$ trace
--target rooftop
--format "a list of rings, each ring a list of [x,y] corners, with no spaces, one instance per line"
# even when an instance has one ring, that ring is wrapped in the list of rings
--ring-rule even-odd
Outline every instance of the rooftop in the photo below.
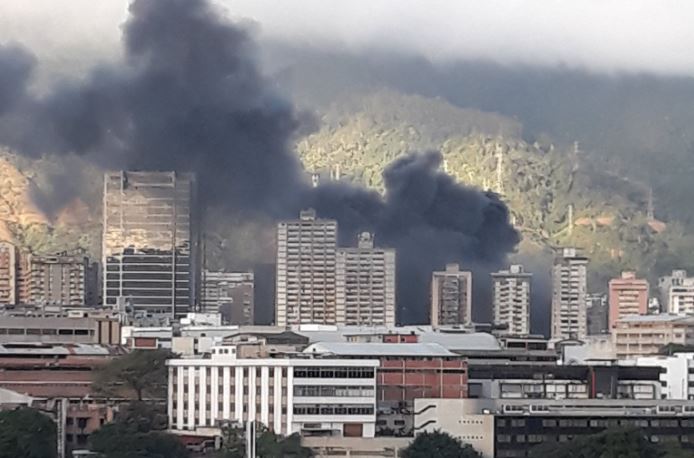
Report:
[[[311,345],[304,350],[304,353],[318,353],[342,356],[371,356],[375,357],[382,356],[430,357],[453,357],[458,356],[442,346],[436,343],[363,343],[341,342],[319,342]]]

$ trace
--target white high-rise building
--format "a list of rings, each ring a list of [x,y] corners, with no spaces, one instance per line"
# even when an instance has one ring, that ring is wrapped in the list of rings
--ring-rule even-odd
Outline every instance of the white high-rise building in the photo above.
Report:
[[[501,271],[491,274],[493,279],[493,301],[494,323],[498,325],[506,325],[508,334],[524,335],[530,333],[530,287],[532,274],[525,272],[522,265],[511,265],[509,270]]]
[[[472,319],[472,274],[468,271],[461,271],[459,264],[447,264],[444,271],[433,272],[432,277],[431,306],[430,317],[432,326],[470,324]]]
[[[669,312],[673,314],[682,315],[694,315],[694,277],[688,277],[686,270],[674,270],[671,277],[671,283],[669,286],[668,296]]]
[[[564,248],[556,253],[552,273],[552,282],[553,288],[551,316],[551,338],[558,340],[572,338],[584,338],[587,334],[586,306],[587,286],[587,270],[588,258],[579,254],[575,248]]]
[[[281,326],[304,324],[336,324],[336,261],[337,239],[337,221],[317,218],[315,211],[311,209],[301,212],[298,220],[285,221],[278,223],[277,240],[276,312],[276,325]]]
[[[336,277],[336,324],[349,325],[384,326],[395,326],[395,251],[392,249],[374,248],[373,234],[365,232],[360,234],[357,248],[345,248],[337,250]]]
[[[197,235],[195,220],[191,213],[194,203],[195,181],[194,175],[174,172],[140,172],[122,171],[111,173],[106,173],[104,177],[102,254],[103,258],[103,305],[112,306],[129,302],[135,310],[170,316],[184,316],[197,301],[197,289],[199,277],[198,258],[199,241]]]

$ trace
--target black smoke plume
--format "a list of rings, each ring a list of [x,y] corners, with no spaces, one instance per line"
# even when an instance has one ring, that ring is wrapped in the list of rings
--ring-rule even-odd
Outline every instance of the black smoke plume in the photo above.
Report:
[[[17,47],[0,48],[0,141],[27,155],[79,153],[100,166],[129,169],[194,171],[199,177],[201,202],[206,211],[220,211],[277,218],[294,216],[302,208],[314,206],[321,216],[337,218],[343,238],[352,245],[357,231],[373,230],[380,244],[398,249],[398,296],[402,322],[422,322],[427,319],[428,281],[432,270],[442,268],[446,262],[460,261],[463,266],[485,273],[475,279],[484,282],[490,269],[499,267],[518,242],[518,233],[509,225],[507,207],[494,195],[457,185],[450,177],[437,171],[441,157],[436,153],[408,156],[393,163],[385,173],[386,197],[357,187],[335,183],[313,188],[306,183],[298,158],[289,145],[301,124],[292,107],[274,93],[258,71],[254,58],[256,52],[246,30],[229,23],[205,0],[135,0],[130,7],[131,16],[123,28],[124,60],[116,65],[101,65],[82,80],[57,83],[45,96],[35,97],[28,90],[34,58]]]

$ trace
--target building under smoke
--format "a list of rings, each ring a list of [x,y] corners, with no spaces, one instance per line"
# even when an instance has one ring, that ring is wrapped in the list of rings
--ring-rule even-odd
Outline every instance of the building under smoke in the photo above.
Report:
[[[276,310],[276,325],[281,326],[310,323],[319,324],[336,324],[336,270],[337,224],[335,220],[317,219],[315,210],[302,211],[298,220],[283,221],[278,224],[277,241]]]
[[[129,304],[137,311],[174,316],[185,314],[197,301],[198,259],[199,244],[195,218],[193,213],[195,189],[195,178],[193,174],[170,172],[132,172],[121,171],[105,174],[103,208],[103,296],[105,305]]]
[[[461,271],[459,265],[455,263],[447,264],[444,271],[433,272],[431,288],[431,325],[435,327],[443,325],[450,325],[469,324],[472,320],[472,274],[468,271]]]
[[[88,258],[81,256],[75,256],[64,254],[45,256],[29,255],[28,261],[29,269],[27,284],[28,288],[28,303],[41,306],[53,305],[74,306],[96,305],[98,301],[97,284],[97,268],[95,264],[90,263]]]
[[[513,334],[530,334],[530,286],[532,277],[531,273],[525,272],[522,265],[511,265],[509,269],[500,271],[492,274],[493,284],[493,303],[494,323],[498,325],[505,325],[508,333]]]
[[[204,269],[202,273],[201,301],[202,309],[205,313],[218,313],[222,315],[223,324],[248,325],[254,324],[254,272],[215,272]]]
[[[342,248],[337,251],[336,272],[336,320],[338,324],[349,325],[384,326],[395,326],[396,319],[395,278],[396,274],[395,259],[395,249],[374,248],[373,235],[365,231],[359,237],[357,248]]]
[[[551,338],[559,340],[573,338],[584,338],[587,334],[587,320],[586,316],[587,296],[587,270],[588,258],[579,254],[576,248],[563,248],[556,253],[552,270],[552,281],[553,289],[551,316]]]

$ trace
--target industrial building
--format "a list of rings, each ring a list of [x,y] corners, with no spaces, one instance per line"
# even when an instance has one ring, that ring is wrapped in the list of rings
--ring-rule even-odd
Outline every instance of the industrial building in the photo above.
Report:
[[[199,274],[199,242],[195,214],[195,177],[191,174],[172,172],[143,172],[122,171],[104,174],[102,263],[103,267],[103,299],[105,305],[123,307],[127,305],[130,311],[164,315],[172,317],[183,315],[197,302]]]
[[[351,326],[357,325],[376,326],[380,325],[394,326],[396,321],[395,274],[395,253],[394,249],[375,248],[372,234],[365,232],[359,235],[357,248],[342,248],[337,251],[336,268],[336,323]]]

